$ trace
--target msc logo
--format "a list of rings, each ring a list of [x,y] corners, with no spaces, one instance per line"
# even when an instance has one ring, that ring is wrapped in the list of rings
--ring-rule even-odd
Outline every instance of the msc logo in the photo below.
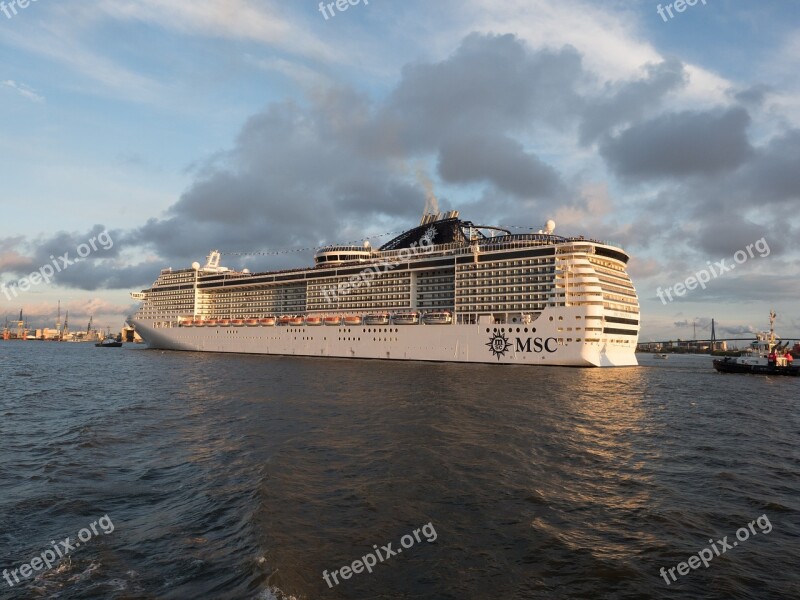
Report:
[[[504,334],[496,331],[490,338],[490,341],[486,344],[490,349],[493,355],[495,355],[499,361],[501,356],[505,356],[506,352],[510,348],[511,344]]]
[[[537,337],[533,338],[529,337],[524,339],[517,337],[515,339],[515,352],[538,353],[544,352],[553,353],[557,351],[558,347],[556,338],[552,337],[545,338]],[[497,331],[491,336],[487,345],[492,353],[499,361],[501,356],[505,356],[507,352],[513,345],[503,333]]]

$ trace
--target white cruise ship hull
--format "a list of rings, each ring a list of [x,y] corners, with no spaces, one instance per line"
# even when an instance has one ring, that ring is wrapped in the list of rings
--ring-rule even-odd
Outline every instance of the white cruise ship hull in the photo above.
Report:
[[[587,367],[611,367],[636,366],[635,345],[627,343],[570,341],[556,328],[557,321],[542,323],[540,319],[529,325],[468,325],[462,324],[440,325],[414,325],[317,327],[313,326],[233,327],[180,327],[158,328],[151,322],[135,321],[136,329],[151,349],[296,356],[482,363]]]

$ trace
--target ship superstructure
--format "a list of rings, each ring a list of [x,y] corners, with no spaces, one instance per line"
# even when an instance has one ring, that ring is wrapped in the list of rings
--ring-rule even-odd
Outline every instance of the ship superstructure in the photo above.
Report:
[[[457,211],[424,216],[420,224],[376,249],[367,244],[327,246],[316,253],[314,267],[276,272],[235,271],[220,265],[221,254],[213,250],[205,264],[178,270],[164,269],[150,288],[131,295],[143,304],[133,319],[136,330],[151,347],[180,350],[362,358],[582,366],[634,366],[639,327],[639,306],[636,291],[625,271],[629,256],[618,246],[585,238],[555,236],[552,220],[541,231],[517,234],[503,228],[478,225],[460,219]]]

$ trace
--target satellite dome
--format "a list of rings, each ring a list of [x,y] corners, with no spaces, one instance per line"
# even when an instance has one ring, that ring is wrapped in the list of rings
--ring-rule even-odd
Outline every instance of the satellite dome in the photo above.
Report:
[[[200,267],[200,263],[195,261],[195,262],[192,263],[192,267],[195,271],[199,271]]]

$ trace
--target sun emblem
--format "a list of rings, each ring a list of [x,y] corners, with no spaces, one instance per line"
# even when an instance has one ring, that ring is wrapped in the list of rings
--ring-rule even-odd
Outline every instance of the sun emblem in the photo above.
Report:
[[[490,337],[490,341],[486,344],[490,349],[493,355],[495,355],[499,361],[501,356],[504,356],[511,344],[503,333],[497,331]]]
[[[437,230],[434,226],[430,226],[425,232],[421,238],[420,243],[426,246],[431,245],[434,239],[437,234]]]

